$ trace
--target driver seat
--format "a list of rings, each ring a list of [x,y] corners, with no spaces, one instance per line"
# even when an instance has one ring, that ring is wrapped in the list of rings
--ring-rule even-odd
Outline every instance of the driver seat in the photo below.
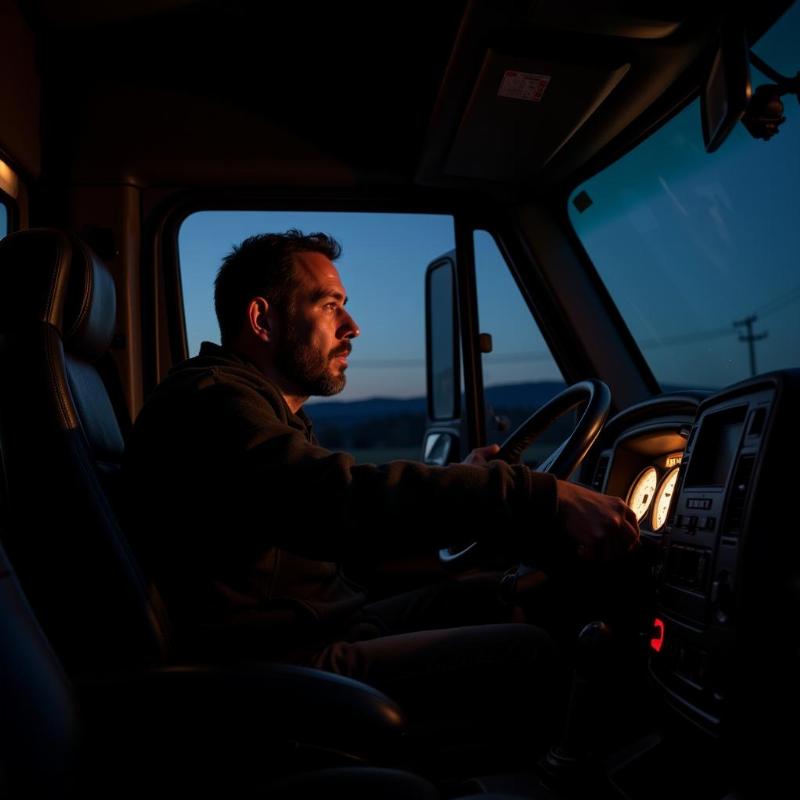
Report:
[[[6,378],[0,386],[0,445],[6,469],[9,514],[5,544],[36,613],[69,671],[103,671],[162,662],[168,654],[169,624],[157,591],[144,577],[121,530],[109,498],[114,497],[124,446],[121,425],[100,371],[111,359],[109,350],[115,326],[116,296],[114,281],[106,267],[79,238],[59,230],[33,229],[15,233],[0,242],[0,364]]]
[[[116,518],[112,503],[124,446],[119,420],[101,373],[114,331],[116,303],[114,280],[105,266],[81,239],[58,230],[32,228],[0,240],[0,364],[6,377],[0,390],[0,533],[32,611],[0,555],[0,630],[0,671],[7,679],[0,696],[10,708],[0,733],[16,763],[9,767],[0,756],[0,795],[7,776],[28,784],[31,763],[47,771],[36,783],[48,797],[71,796],[70,785],[78,756],[82,794],[101,796],[111,784],[117,794],[135,796],[152,788],[156,776],[166,797],[181,791],[206,796],[250,792],[289,772],[300,773],[266,789],[273,798],[318,796],[334,789],[349,797],[385,796],[436,800],[436,788],[420,777],[395,770],[318,768],[388,760],[409,752],[401,708],[372,687],[326,672],[288,665],[164,666],[170,653],[170,627],[157,591],[143,575]],[[85,721],[85,740],[79,743],[81,722]],[[130,786],[115,785],[120,774]]]

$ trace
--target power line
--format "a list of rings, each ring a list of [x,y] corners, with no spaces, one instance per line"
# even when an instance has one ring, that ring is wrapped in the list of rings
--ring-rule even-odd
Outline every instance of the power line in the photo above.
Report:
[[[774,313],[779,310],[800,300],[800,284],[789,291],[781,297],[775,298],[762,306],[756,309],[753,313],[757,315],[765,316]]]
[[[412,367],[425,365],[425,359],[419,358],[378,359],[363,359],[359,358],[357,352],[356,354],[349,356],[358,367],[377,368]]]
[[[422,358],[374,359],[359,359],[356,353],[352,358],[354,366],[372,368],[384,368],[407,367],[424,366],[426,361]],[[552,361],[553,357],[549,351],[524,351],[526,352],[491,353],[491,363],[514,363],[534,361]]]
[[[697,331],[679,334],[675,336],[649,340],[643,340],[638,343],[641,348],[654,349],[667,346],[725,337],[731,335],[731,330],[729,326],[724,328],[710,329],[703,331]]]
[[[677,345],[728,337],[735,333],[729,326],[686,332],[663,338],[638,341],[639,348],[648,350]],[[746,325],[748,319],[755,320],[760,317],[771,315],[800,300],[800,284],[781,296],[772,299],[756,309],[752,315],[734,323],[734,326]],[[425,358],[369,359],[359,359],[356,355],[353,360],[359,368],[380,369],[425,367]],[[552,361],[553,356],[549,351],[522,351],[506,353],[491,353],[491,364]],[[751,327],[746,334],[740,334],[739,341],[748,341],[750,350],[751,371],[755,369],[754,342],[766,338],[766,333],[753,334]],[[754,337],[751,342],[750,336]]]

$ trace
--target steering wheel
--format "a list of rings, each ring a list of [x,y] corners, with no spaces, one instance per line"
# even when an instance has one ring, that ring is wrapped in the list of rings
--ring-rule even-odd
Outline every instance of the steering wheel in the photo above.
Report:
[[[582,461],[598,436],[609,413],[611,404],[611,394],[607,385],[600,380],[585,380],[570,386],[537,410],[514,431],[501,446],[497,458],[512,463],[519,463],[521,455],[539,436],[565,414],[582,403],[586,405],[571,434],[538,466],[537,471],[553,473],[559,479],[566,479]],[[441,548],[438,556],[442,563],[449,566],[465,561],[467,555],[473,555],[478,543],[474,542],[468,544]]]

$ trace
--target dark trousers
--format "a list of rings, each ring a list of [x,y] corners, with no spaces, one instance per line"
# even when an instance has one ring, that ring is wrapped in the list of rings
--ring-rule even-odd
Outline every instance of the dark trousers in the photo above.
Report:
[[[308,660],[309,665],[366,682],[385,692],[402,706],[413,727],[417,722],[427,735],[440,737],[439,747],[452,744],[454,748],[491,743],[498,747],[531,746],[552,742],[562,717],[567,680],[560,656],[547,631],[520,621],[520,610],[502,600],[498,590],[500,575],[491,573],[441,583],[380,600],[365,606],[336,640],[323,647]]]

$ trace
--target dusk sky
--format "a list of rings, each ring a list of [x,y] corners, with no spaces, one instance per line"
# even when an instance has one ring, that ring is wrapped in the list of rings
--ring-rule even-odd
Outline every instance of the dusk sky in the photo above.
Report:
[[[235,244],[251,234],[270,231],[279,232],[295,227],[306,233],[321,231],[331,234],[343,244],[343,254],[337,263],[349,298],[348,308],[363,333],[354,342],[346,389],[337,399],[359,399],[373,396],[410,397],[425,394],[424,361],[424,272],[429,262],[454,247],[452,218],[448,216],[289,212],[208,212],[193,215],[182,226],[180,236],[181,261],[187,310],[187,323],[190,339],[190,354],[196,354],[201,339],[219,340],[218,328],[212,302],[213,280],[221,260]],[[192,281],[187,281],[187,270],[190,263]]]
[[[800,365],[800,227],[798,223],[797,189],[800,184],[800,106],[792,94],[783,97],[786,121],[777,135],[767,142],[753,139],[740,123],[719,150],[709,155],[703,149],[698,102],[691,105],[641,146],[575,191],[586,191],[594,202],[582,215],[570,204],[570,219],[656,375],[662,383],[719,387],[750,376],[748,343],[738,340],[747,330],[733,324],[755,314],[752,335],[767,335],[755,343],[757,372]],[[785,76],[800,71],[800,5],[795,4],[775,28],[752,49]],[[753,87],[772,82],[752,69]]]
[[[793,95],[783,97],[787,122],[770,142],[755,141],[740,124],[720,150],[710,155],[704,153],[698,103],[693,103],[647,142],[574,192],[587,191],[594,203],[581,215],[570,205],[570,219],[660,382],[711,387],[729,384],[749,375],[748,350],[733,322],[756,314],[753,334],[768,333],[756,346],[758,371],[800,365],[800,230],[796,192],[800,184],[800,107]],[[338,265],[351,302],[347,305],[363,331],[356,341],[343,400],[380,396],[407,397],[424,395],[424,271],[429,261],[453,248],[453,223],[449,216],[297,212],[202,212],[189,217],[180,230],[180,252],[190,350],[195,355],[202,339],[219,340],[212,302],[213,280],[222,257],[249,234],[295,228],[330,233],[344,244]],[[481,328],[494,334],[494,353],[484,359],[487,385],[559,378],[556,369],[489,235],[480,232],[476,238]],[[796,4],[754,50],[777,70],[791,76],[800,70],[800,6]],[[769,82],[753,69],[753,87]]]

